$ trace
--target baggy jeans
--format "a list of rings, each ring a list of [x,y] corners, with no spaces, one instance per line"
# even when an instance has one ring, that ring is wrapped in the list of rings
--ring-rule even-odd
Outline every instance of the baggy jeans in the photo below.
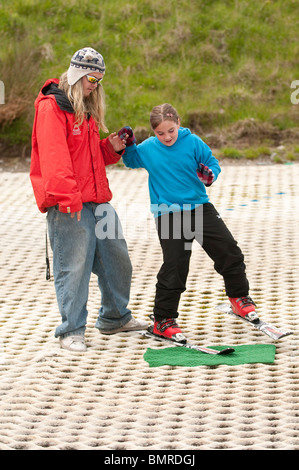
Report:
[[[189,270],[192,243],[196,239],[208,255],[214,262],[214,269],[223,276],[227,297],[235,297],[248,296],[249,286],[245,271],[244,257],[236,241],[216,210],[211,203],[207,203],[185,214],[190,224],[189,228],[184,227],[183,212],[172,213],[160,216],[156,220],[157,229],[163,253],[163,263],[157,276],[156,293],[154,307],[154,315],[157,320],[164,318],[178,318],[178,307],[181,295],[186,290],[186,282]],[[200,222],[196,227],[195,220]]]
[[[50,242],[53,253],[53,271],[57,301],[63,323],[56,328],[55,335],[64,337],[74,334],[84,335],[86,326],[88,293],[91,273],[97,275],[101,298],[101,305],[95,327],[101,330],[112,330],[120,327],[131,321],[132,315],[127,306],[129,301],[132,272],[132,267],[119,219],[115,210],[109,203],[100,204],[92,203],[84,203],[79,222],[76,217],[71,218],[70,214],[60,212],[56,206],[48,209],[47,219]]]

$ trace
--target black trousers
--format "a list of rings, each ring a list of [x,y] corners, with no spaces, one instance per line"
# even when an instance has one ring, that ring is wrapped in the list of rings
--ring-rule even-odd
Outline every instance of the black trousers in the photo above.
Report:
[[[190,261],[192,243],[196,239],[208,255],[213,260],[215,270],[223,276],[227,297],[238,297],[248,295],[249,285],[245,271],[244,257],[236,241],[216,210],[211,203],[207,203],[193,210],[160,215],[156,220],[157,229],[163,253],[163,263],[157,276],[156,292],[154,308],[154,315],[156,319],[169,318],[178,318],[178,307],[181,295],[185,291]]]

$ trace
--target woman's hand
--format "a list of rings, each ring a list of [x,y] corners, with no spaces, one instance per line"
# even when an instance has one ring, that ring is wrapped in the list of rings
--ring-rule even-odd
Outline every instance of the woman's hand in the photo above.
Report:
[[[75,218],[76,215],[77,217],[77,221],[80,221],[81,219],[81,211],[76,212],[72,213],[71,214],[71,218]]]
[[[117,133],[113,133],[108,136],[109,140],[113,147],[115,152],[119,152],[125,149],[126,147],[125,139],[124,138],[122,139],[119,137]]]

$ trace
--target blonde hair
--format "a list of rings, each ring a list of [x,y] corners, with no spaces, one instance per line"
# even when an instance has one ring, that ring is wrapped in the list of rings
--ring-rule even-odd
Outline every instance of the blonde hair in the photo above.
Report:
[[[178,124],[180,119],[178,114],[175,108],[171,105],[167,103],[164,103],[164,104],[156,106],[153,108],[150,114],[150,123],[153,130],[162,122],[167,120],[168,121],[172,121]]]
[[[81,79],[77,81],[73,86],[69,85],[67,79],[67,71],[60,76],[59,87],[62,91],[64,91],[74,110],[78,125],[81,125],[86,115],[90,114],[96,122],[98,127],[105,133],[109,132],[105,124],[104,118],[105,110],[105,100],[104,91],[102,86],[99,82],[96,89],[87,97],[84,97]]]

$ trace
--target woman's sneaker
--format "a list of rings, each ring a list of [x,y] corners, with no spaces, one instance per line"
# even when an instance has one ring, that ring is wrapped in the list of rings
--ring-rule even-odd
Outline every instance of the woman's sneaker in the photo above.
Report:
[[[259,318],[257,313],[255,310],[255,304],[252,299],[248,296],[243,296],[245,297],[233,298],[229,298],[232,308],[233,312],[237,315],[248,320],[248,321],[255,322],[259,321]]]
[[[85,344],[85,340],[83,335],[71,335],[64,338],[59,337],[60,344],[63,349],[65,349],[76,352],[85,352],[87,349]]]
[[[181,343],[186,343],[186,339],[177,323],[176,323],[175,319],[171,318],[167,319],[163,319],[158,321],[154,320],[153,334],[163,337],[169,340]]]
[[[148,326],[148,323],[142,320],[138,320],[133,317],[132,317],[130,321],[123,326],[112,330],[98,330],[103,334],[110,335],[122,332],[136,331],[139,330],[146,330]]]

